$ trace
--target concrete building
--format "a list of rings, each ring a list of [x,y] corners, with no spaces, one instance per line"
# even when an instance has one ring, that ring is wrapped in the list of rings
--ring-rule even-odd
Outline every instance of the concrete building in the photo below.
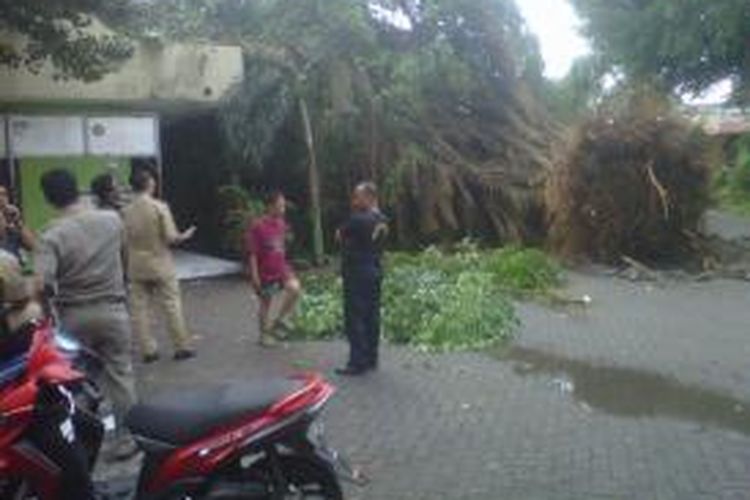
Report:
[[[134,55],[116,71],[93,83],[55,80],[53,67],[44,67],[37,75],[24,68],[15,70],[0,66],[0,183],[11,186],[31,225],[38,230],[49,218],[52,212],[42,199],[39,189],[39,179],[44,172],[59,165],[71,167],[79,178],[80,185],[85,188],[95,176],[108,171],[123,181],[129,176],[131,159],[148,158],[161,165],[162,156],[161,125],[164,119],[178,120],[185,115],[211,112],[231,89],[243,79],[243,62],[241,48],[232,46],[165,44],[158,40],[144,40],[137,45]]]
[[[182,105],[213,105],[243,78],[243,64],[241,48],[232,46],[165,44],[157,40],[140,42],[133,56],[117,70],[94,83],[54,80],[54,69],[45,66],[39,74],[33,74],[24,69],[15,70],[0,66],[0,106],[5,111],[29,105],[45,108],[52,104],[60,104],[81,106],[103,104],[115,108],[150,110],[169,109]]]

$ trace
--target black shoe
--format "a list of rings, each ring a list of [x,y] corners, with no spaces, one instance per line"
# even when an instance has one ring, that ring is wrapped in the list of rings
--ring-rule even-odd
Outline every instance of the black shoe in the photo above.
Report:
[[[190,359],[195,357],[196,355],[195,351],[194,350],[186,349],[183,349],[176,351],[174,355],[174,360],[177,361],[182,361]]]
[[[352,377],[361,376],[365,374],[368,370],[364,368],[349,366],[345,367],[336,369],[335,373],[340,376]]]
[[[153,353],[144,355],[143,358],[143,363],[146,364],[151,364],[156,362],[160,360],[160,355],[157,351]]]

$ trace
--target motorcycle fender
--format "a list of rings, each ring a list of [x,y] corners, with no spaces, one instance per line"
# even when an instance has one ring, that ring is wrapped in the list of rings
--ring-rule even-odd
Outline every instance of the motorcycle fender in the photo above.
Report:
[[[38,374],[38,379],[51,384],[60,384],[72,382],[80,380],[84,378],[83,374],[73,369],[67,364],[59,363],[61,364],[52,364],[44,367]]]

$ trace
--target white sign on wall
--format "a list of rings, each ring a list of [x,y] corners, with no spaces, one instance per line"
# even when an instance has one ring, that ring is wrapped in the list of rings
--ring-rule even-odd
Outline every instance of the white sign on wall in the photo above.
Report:
[[[14,156],[18,157],[31,156],[74,156],[83,155],[85,151],[83,128],[83,118],[79,116],[11,116],[9,124],[10,139]]]
[[[94,155],[121,156],[156,156],[158,152],[158,146],[157,121],[155,117],[88,117],[86,126],[88,153]]]

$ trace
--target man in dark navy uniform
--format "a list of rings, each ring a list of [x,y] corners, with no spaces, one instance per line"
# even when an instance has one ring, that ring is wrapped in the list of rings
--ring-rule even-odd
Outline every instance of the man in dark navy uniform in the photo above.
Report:
[[[381,260],[383,241],[387,234],[386,218],[378,208],[377,187],[372,183],[367,182],[357,186],[352,195],[352,213],[337,235],[343,247],[342,273],[344,292],[344,310],[345,330],[350,346],[349,361],[345,367],[337,370],[338,374],[346,376],[357,376],[377,368],[380,333],[380,305],[381,285],[383,274]]]

